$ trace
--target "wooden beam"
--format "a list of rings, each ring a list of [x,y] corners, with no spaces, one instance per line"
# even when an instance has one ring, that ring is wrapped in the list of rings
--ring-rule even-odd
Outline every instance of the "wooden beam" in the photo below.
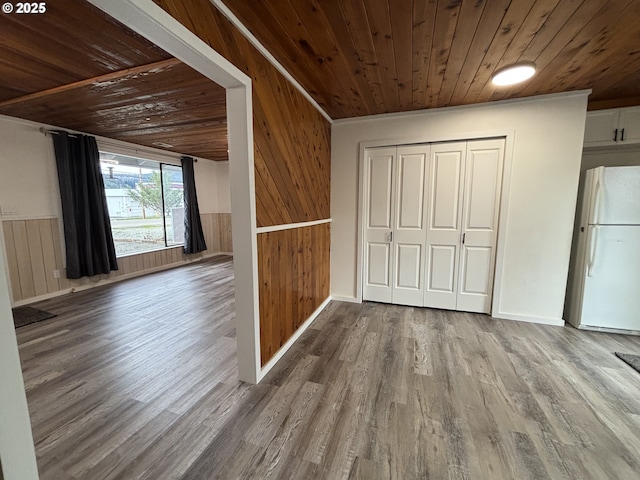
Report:
[[[130,75],[134,75],[147,72],[158,69],[162,69],[175,66],[183,63],[174,57],[169,59],[134,67],[102,75],[49,89],[0,102],[0,109],[5,107],[43,98],[52,95],[70,91],[100,82],[115,81]]]

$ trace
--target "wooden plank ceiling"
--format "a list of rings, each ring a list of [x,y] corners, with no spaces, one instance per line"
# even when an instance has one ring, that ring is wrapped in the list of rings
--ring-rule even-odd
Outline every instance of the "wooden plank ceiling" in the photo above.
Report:
[[[0,114],[21,118],[142,145],[215,160],[227,160],[226,97],[225,90],[85,1],[58,0],[47,4],[47,14],[31,15],[3,14],[0,19]]]
[[[640,2],[636,0],[262,0],[224,0],[228,7],[333,118],[339,118],[467,104],[582,89],[592,89],[590,108],[640,104]],[[490,81],[491,74],[501,67],[521,61],[535,62],[538,72],[531,81],[514,87],[494,87]]]

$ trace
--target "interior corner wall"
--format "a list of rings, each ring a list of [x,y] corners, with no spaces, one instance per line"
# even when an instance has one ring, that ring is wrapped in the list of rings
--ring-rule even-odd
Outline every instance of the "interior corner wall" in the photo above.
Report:
[[[195,163],[194,168],[199,209],[202,214],[209,213],[231,213],[230,198],[229,162],[218,162],[201,159]]]
[[[495,316],[552,323],[561,322],[567,277],[586,114],[587,93],[553,95],[464,107],[456,107],[403,115],[382,116],[335,122],[332,127],[332,194],[331,287],[333,297],[357,299],[358,192],[359,188],[358,172],[360,143],[375,141],[392,145],[407,140],[428,142],[481,137],[483,132],[512,131],[513,140],[512,162],[508,189],[506,221],[498,227],[504,232],[502,249],[503,253],[502,270],[496,273],[502,280],[498,291],[494,292],[500,300]]]
[[[209,0],[153,0],[160,6],[252,79],[252,86],[256,216],[258,255],[258,279],[260,303],[260,337],[262,366],[275,357],[305,322],[310,312],[315,312],[329,296],[329,225],[313,223],[330,220],[330,185],[331,171],[330,148],[331,134],[330,125],[321,114],[243,35]],[[278,244],[287,249],[287,255],[279,255]],[[300,309],[292,304],[305,303]]]
[[[0,448],[1,466],[7,479],[38,479],[35,453],[19,355],[10,302],[5,276],[0,274]],[[6,271],[5,254],[0,250],[0,272]],[[0,478],[4,477],[0,471]]]

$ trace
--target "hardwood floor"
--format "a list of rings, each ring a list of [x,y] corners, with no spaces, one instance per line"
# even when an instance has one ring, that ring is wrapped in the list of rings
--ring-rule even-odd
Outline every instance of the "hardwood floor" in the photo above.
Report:
[[[640,338],[496,320],[480,315],[375,304],[331,303],[260,386],[237,382],[233,317],[233,263],[228,256],[36,304],[59,315],[54,319],[17,330],[41,479],[379,479],[625,479],[640,478],[640,375],[613,355],[612,351],[640,352]]]

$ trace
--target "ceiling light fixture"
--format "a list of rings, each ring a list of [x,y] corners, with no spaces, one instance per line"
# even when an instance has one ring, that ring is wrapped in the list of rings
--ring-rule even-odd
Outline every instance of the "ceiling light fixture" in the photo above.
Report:
[[[497,86],[504,86],[513,85],[524,81],[532,77],[536,72],[534,63],[519,63],[513,65],[507,66],[496,71],[492,77],[492,83]]]

